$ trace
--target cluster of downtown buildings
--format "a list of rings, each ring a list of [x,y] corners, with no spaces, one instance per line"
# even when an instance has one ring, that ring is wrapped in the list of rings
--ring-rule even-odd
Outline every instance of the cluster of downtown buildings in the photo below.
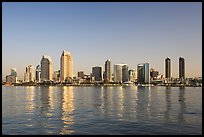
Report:
[[[27,83],[31,82],[36,83],[42,83],[49,82],[61,84],[74,84],[72,83],[79,84],[91,83],[120,84],[126,83],[149,84],[169,84],[181,82],[187,84],[185,83],[189,81],[185,77],[185,61],[183,57],[179,57],[179,78],[175,79],[171,77],[171,59],[166,57],[165,62],[165,77],[158,72],[151,68],[150,67],[149,63],[142,63],[137,65],[137,71],[133,69],[129,69],[127,64],[114,64],[112,70],[112,64],[109,58],[105,63],[105,68],[104,72],[102,66],[92,66],[92,72],[90,75],[86,75],[83,71],[78,71],[78,77],[73,76],[73,59],[71,53],[63,50],[60,60],[60,70],[53,71],[51,57],[43,55],[39,65],[37,65],[35,69],[32,65],[27,66],[24,75],[24,81],[17,81],[17,73],[15,68],[11,68],[11,74],[6,77],[6,82],[13,83]],[[202,77],[201,80],[202,82]]]

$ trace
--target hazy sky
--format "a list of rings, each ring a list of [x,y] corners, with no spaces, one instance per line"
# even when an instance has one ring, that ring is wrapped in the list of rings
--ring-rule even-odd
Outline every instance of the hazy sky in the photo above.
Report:
[[[74,67],[74,74],[76,75],[78,71],[83,71],[88,75],[91,71],[91,67],[97,65],[104,66],[104,62],[111,58],[112,64],[123,63],[127,63],[130,69],[135,69],[138,63],[149,62],[151,67],[157,70],[164,75],[164,61],[168,56],[171,60],[173,77],[178,77],[178,60],[180,56],[185,57],[186,67],[186,77],[202,76],[202,3],[185,2],[179,3],[178,2],[172,3],[165,2],[161,3],[156,2],[152,3],[133,3],[129,2],[111,3],[100,2],[92,3],[73,3],[69,2],[65,3],[41,3],[43,2],[35,3],[7,3],[3,2],[2,13],[2,35],[3,40],[2,45],[2,77],[4,80],[6,75],[10,74],[10,70],[13,66],[17,69],[18,79],[22,79],[26,68],[30,63],[35,67],[39,64],[43,54],[50,56],[53,64],[53,71],[60,69],[60,57],[63,50],[69,51],[73,55]]]

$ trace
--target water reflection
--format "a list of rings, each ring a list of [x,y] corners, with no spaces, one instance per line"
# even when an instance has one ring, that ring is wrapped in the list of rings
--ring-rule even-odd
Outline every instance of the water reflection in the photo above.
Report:
[[[171,87],[166,87],[166,92],[165,90],[166,98],[165,96],[166,102],[166,110],[164,114],[164,116],[165,120],[169,121],[170,117],[170,113],[169,115],[171,108],[171,96],[170,98],[171,94]]]
[[[185,101],[185,97],[184,99],[185,93],[185,87],[179,87],[179,91],[178,102],[179,100],[180,107],[178,115],[178,122],[184,122],[185,121],[183,113],[184,115],[186,107]]]
[[[62,129],[60,130],[60,134],[69,134],[74,132],[74,131],[71,126],[72,125],[74,124],[73,113],[74,109],[74,105],[73,101],[74,97],[73,87],[67,86],[63,86],[65,87],[62,87],[62,113],[61,120],[63,121],[64,125]]]
[[[34,110],[35,106],[35,90],[34,86],[28,86],[26,87],[25,87],[27,92],[25,93],[25,97],[26,101],[25,106],[26,112],[32,114]]]
[[[137,115],[137,119],[140,120],[146,120],[143,118],[147,117],[146,118],[148,117],[149,110],[148,112],[149,108],[149,97],[150,99],[149,92],[149,87],[138,87],[137,96],[136,109]]]

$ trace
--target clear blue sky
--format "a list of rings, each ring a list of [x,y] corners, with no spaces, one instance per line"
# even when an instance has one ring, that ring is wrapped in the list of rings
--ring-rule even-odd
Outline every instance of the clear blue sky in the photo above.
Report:
[[[97,65],[104,66],[105,59],[111,59],[112,64],[125,63],[132,69],[136,68],[137,64],[145,62],[150,62],[150,67],[154,68],[164,75],[164,59],[168,57],[171,58],[172,66],[172,77],[178,77],[178,60],[180,56],[184,57],[186,62],[186,77],[202,76],[202,3],[170,3],[166,2],[162,3],[137,3],[139,2],[131,3],[107,3],[103,2],[91,3],[73,3],[69,2],[65,3],[30,3],[4,3],[2,12],[2,36],[3,40],[2,45],[2,59],[3,67],[2,78],[9,74],[12,67],[16,67],[19,78],[22,79],[26,68],[30,63],[35,67],[39,64],[43,54],[51,56],[53,64],[53,70],[58,70],[60,67],[60,57],[63,50],[66,50],[72,53],[74,62],[74,74],[81,70],[88,74],[91,72],[91,67]]]

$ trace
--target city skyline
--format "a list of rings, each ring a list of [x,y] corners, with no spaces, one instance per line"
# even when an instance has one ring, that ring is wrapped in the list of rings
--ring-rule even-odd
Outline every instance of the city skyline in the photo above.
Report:
[[[86,74],[90,74],[92,66],[100,66],[104,67],[106,59],[110,59],[112,64],[117,64],[124,63],[128,65],[129,69],[135,69],[139,63],[146,62],[150,62],[150,67],[158,70],[161,74],[165,75],[165,69],[164,58],[171,58],[171,77],[178,77],[179,73],[179,57],[185,58],[185,77],[197,77],[202,76],[202,3],[31,3],[8,3],[4,2],[3,5],[2,37],[3,41],[2,48],[2,62],[3,66],[2,79],[5,79],[6,75],[10,74],[10,68],[16,68],[18,79],[22,79],[27,65],[31,64],[35,67],[40,64],[41,57],[45,54],[52,58],[53,72],[60,69],[60,57],[62,50],[66,50],[73,54],[73,67],[74,75],[77,76],[77,72],[82,71]]]

